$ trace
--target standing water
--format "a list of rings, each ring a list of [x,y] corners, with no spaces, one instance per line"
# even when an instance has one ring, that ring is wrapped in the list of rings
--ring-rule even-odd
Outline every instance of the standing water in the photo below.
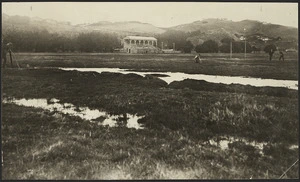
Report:
[[[268,145],[268,143],[266,142],[262,142],[250,141],[244,138],[238,137],[239,138],[231,137],[219,137],[223,139],[216,141],[218,140],[214,139],[209,140],[210,144],[216,146],[220,147],[223,150],[225,150],[229,148],[229,144],[232,144],[234,142],[242,142],[246,144],[254,147],[258,149],[261,154],[263,154],[263,150],[264,146]],[[294,150],[294,149],[298,149],[298,145],[291,145],[290,144],[289,149]]]
[[[158,75],[158,79],[159,78],[163,80],[169,84],[174,81],[181,81],[186,79],[203,80],[213,83],[233,84],[252,85],[250,86],[262,87],[266,86],[275,87],[283,87],[291,89],[298,90],[298,81],[290,80],[279,80],[271,79],[251,78],[235,76],[219,76],[215,75],[195,74],[188,74],[180,72],[151,72],[133,71],[129,71],[125,69],[113,68],[59,68],[62,70],[75,70],[83,72],[91,72],[91,71],[100,73],[105,72],[118,73],[125,74],[129,74],[131,73],[143,76],[144,78],[146,75],[153,74]]]
[[[48,101],[45,99],[13,99],[15,98],[9,99],[6,98],[1,102],[6,103],[13,103],[17,105],[29,107],[41,108],[52,112],[55,111],[65,114],[68,114],[72,116],[77,116],[81,118],[82,119],[87,120],[94,123],[98,123],[98,125],[107,125],[111,127],[114,127],[122,125],[128,128],[143,129],[145,128],[142,125],[138,123],[138,120],[142,118],[142,116],[139,116],[128,114],[127,113],[122,116],[118,115],[110,115],[106,112],[95,109],[90,109],[87,107],[77,107],[70,103],[59,103],[59,100],[54,98]]]

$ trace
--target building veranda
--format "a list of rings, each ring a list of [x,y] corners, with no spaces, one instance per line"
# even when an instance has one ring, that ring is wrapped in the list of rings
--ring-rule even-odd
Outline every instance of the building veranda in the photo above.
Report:
[[[153,37],[135,36],[125,36],[127,37],[123,38],[123,51],[129,53],[157,53],[159,52],[159,48],[157,46],[157,39]]]

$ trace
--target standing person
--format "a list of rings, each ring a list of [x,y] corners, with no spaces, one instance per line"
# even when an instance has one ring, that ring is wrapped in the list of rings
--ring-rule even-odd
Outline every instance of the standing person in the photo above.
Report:
[[[1,60],[1,62],[3,58],[3,60],[2,67],[5,68],[7,59],[7,50],[8,52],[7,47],[6,45],[3,45],[3,40],[2,40],[1,55],[2,56]]]
[[[269,53],[269,60],[272,61],[272,57],[275,51],[276,50],[271,49]]]
[[[282,51],[280,51],[280,54],[279,61],[282,59],[284,62],[284,55]]]
[[[7,47],[7,51],[8,51],[10,57],[11,67],[13,67],[12,58],[12,50],[11,52],[12,46],[13,45],[10,41],[6,46]]]

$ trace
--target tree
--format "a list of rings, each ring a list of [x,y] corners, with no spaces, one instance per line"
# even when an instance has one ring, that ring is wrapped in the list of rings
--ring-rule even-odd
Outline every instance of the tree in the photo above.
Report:
[[[255,46],[251,46],[253,52],[254,51],[255,52],[259,52],[260,50],[260,48]]]
[[[201,51],[201,46],[203,45],[199,44],[195,47],[195,51],[198,53],[202,52]]]
[[[269,60],[272,61],[272,57],[274,53],[277,49],[277,48],[274,44],[271,44],[267,45],[264,49],[265,53],[268,53],[269,55]]]
[[[199,52],[204,53],[217,53],[219,49],[217,42],[216,42],[212,40],[208,40],[206,41],[201,45],[196,46],[195,50],[199,53]]]
[[[230,46],[231,42],[233,45],[234,39],[227,37],[225,39],[224,37],[221,41],[222,45],[220,46],[219,47],[219,51],[223,53],[229,53],[230,51]]]
[[[90,33],[81,33],[77,38],[77,43],[79,46],[79,50],[85,52],[113,52],[114,48],[118,47],[120,43],[116,35],[114,34],[103,33],[97,32],[92,32]]]
[[[190,41],[186,41],[184,46],[183,49],[184,53],[191,53],[191,51],[194,47],[192,43]]]
[[[243,42],[233,42],[232,49],[233,53],[244,53],[245,51],[245,42],[241,41]],[[246,51],[247,53],[251,53],[252,52],[252,48],[250,44],[247,42],[246,43]]]
[[[229,44],[235,40],[232,38],[227,37],[222,39],[221,38],[221,43],[224,44]]]
[[[230,44],[221,44],[223,45],[219,46],[219,51],[223,53],[230,53]]]
[[[160,46],[162,41],[164,44],[164,46],[167,45],[167,48],[173,48],[173,43],[175,43],[175,46],[176,50],[184,50],[184,48],[186,43],[187,37],[188,39],[188,34],[182,31],[171,30],[167,30],[167,31],[161,34],[157,35],[158,43],[159,47]]]

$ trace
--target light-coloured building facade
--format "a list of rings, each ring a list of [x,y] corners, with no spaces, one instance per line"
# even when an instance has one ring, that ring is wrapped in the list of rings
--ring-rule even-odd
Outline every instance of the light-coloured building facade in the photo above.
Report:
[[[134,36],[126,36],[123,40],[123,51],[129,53],[157,53],[159,52],[159,48],[157,48],[157,39],[153,37]]]

